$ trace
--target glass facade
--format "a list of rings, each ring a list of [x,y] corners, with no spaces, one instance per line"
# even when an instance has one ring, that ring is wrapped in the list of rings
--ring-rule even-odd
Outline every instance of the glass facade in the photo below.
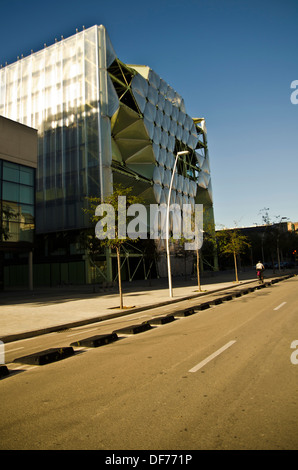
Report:
[[[100,62],[98,45],[100,32],[96,26],[55,44],[0,70],[0,114],[28,126],[38,129],[38,163],[36,187],[37,233],[85,227],[88,222],[82,210],[83,199],[87,196],[100,196],[100,177],[101,143],[99,80],[100,76],[99,71]],[[6,185],[5,191],[13,191],[13,182]],[[24,187],[24,198],[30,198]]]
[[[88,196],[103,197],[112,190],[113,184],[120,183],[133,188],[134,193],[142,197],[146,203],[167,203],[175,159],[178,152],[184,151],[184,155],[179,158],[173,179],[170,203],[187,204],[194,208],[195,203],[204,204],[204,217],[214,224],[211,180],[205,120],[201,118],[193,119],[187,114],[183,98],[148,66],[124,64],[118,59],[104,27],[95,25],[68,38],[60,40],[38,52],[34,53],[0,69],[0,115],[38,130],[38,161],[36,173],[36,233],[40,235],[47,234],[46,241],[51,237],[57,242],[57,233],[68,231],[68,241],[72,231],[78,238],[82,229],[90,227],[89,215],[83,212]],[[8,176],[3,181],[3,195],[10,204],[15,204],[19,224],[20,218],[32,216],[32,195],[29,176],[20,171],[18,182],[14,181],[13,167],[4,169]]]
[[[1,233],[2,241],[17,242],[33,242],[35,222],[35,169],[25,166],[1,160],[0,161],[0,182],[1,216]]]

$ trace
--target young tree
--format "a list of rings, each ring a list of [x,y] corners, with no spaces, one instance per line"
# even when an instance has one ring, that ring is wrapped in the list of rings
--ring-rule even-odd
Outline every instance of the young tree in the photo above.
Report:
[[[209,223],[207,219],[207,222],[204,222],[203,240],[203,244],[200,248],[196,248],[195,253],[196,251],[196,265],[197,279],[198,289],[200,293],[202,291],[201,287],[200,272],[200,259],[203,258],[202,253],[204,246],[208,250],[214,254],[214,251],[217,250],[217,244],[214,225],[209,220]],[[205,212],[205,207],[204,209],[204,214]]]
[[[199,244],[195,243],[194,250],[195,255],[196,259],[196,267],[197,281],[198,291],[202,292],[201,280],[200,269],[200,263],[203,246],[207,244],[214,254],[216,247],[216,241],[214,225],[210,221],[206,223],[204,218],[204,225],[202,220],[202,226],[199,228],[197,227],[198,232],[201,233],[202,240],[200,241],[203,243]],[[191,229],[193,233],[196,231],[196,218],[193,212],[191,215]],[[178,242],[181,248],[185,246],[183,245],[187,242],[191,243],[194,240],[183,237]],[[205,208],[203,208],[203,212],[201,213],[201,217],[205,218]],[[188,252],[184,251],[186,257]]]
[[[200,227],[196,226],[197,221],[194,213],[192,212],[190,215],[190,226],[192,234],[192,238],[189,238],[183,234],[177,241],[171,235],[169,240],[175,243],[176,247],[176,255],[180,257],[184,256],[185,266],[186,264],[187,256],[193,256],[193,251],[196,256],[196,267],[197,281],[198,291],[200,292],[202,291],[201,287],[200,272],[200,252],[202,247],[203,241],[203,230],[201,234],[202,239],[200,244],[198,239],[196,243],[194,243],[193,236],[196,232],[195,238],[199,236],[200,231]],[[194,248],[192,252],[192,250],[186,250],[185,247],[186,244],[194,244]],[[201,222],[203,227],[203,219]],[[203,213],[200,215],[203,216]],[[186,267],[185,270],[186,273]]]
[[[132,238],[127,235],[126,230],[126,222],[123,228],[124,217],[128,207],[134,204],[141,204],[141,199],[131,194],[133,189],[119,184],[114,186],[113,193],[105,197],[104,201],[97,197],[88,197],[89,207],[83,211],[89,214],[91,222],[96,223],[95,232],[95,238],[92,234],[92,249],[96,251],[96,245],[107,247],[115,250],[117,258],[118,279],[120,303],[120,308],[123,309],[123,298],[121,274],[121,265],[120,258],[122,245],[128,242],[137,242],[138,238]],[[99,235],[98,223],[101,230]]]
[[[237,255],[243,254],[250,245],[247,237],[241,234],[238,230],[233,229],[231,230],[222,230],[217,233],[217,238],[219,249],[222,254],[228,254],[226,255],[232,254],[234,258],[234,263],[236,280],[237,284],[239,281],[238,277],[237,260]]]
[[[267,249],[267,251],[269,250],[272,262],[273,272],[275,272],[275,260],[274,262],[275,255],[277,260],[278,268],[280,271],[280,256],[282,247],[286,249],[288,238],[289,240],[289,234],[288,230],[282,230],[282,225],[283,221],[288,221],[288,217],[282,217],[279,215],[274,217],[275,220],[272,221],[269,215],[269,208],[264,208],[259,212],[262,213],[262,218],[263,222],[266,227],[264,236]]]

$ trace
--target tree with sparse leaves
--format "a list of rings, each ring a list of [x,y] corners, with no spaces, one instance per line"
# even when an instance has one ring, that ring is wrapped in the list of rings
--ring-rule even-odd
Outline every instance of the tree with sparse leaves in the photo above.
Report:
[[[95,234],[94,229],[90,241],[91,245],[89,251],[96,253],[100,247],[108,247],[115,250],[117,258],[118,279],[120,302],[120,308],[123,309],[123,297],[121,277],[121,265],[120,261],[121,247],[128,242],[137,242],[138,238],[134,239],[119,233],[119,217],[121,217],[121,210],[127,210],[127,208],[133,204],[139,204],[143,201],[139,197],[132,195],[133,188],[117,184],[119,185],[114,185],[114,189],[112,193],[105,197],[104,201],[97,197],[88,197],[88,208],[84,209],[85,213],[89,214],[92,223],[97,223],[104,219],[105,224],[103,230],[107,234],[106,238],[98,239]],[[113,210],[113,217],[110,217],[109,213],[105,211],[101,216],[96,215],[96,208],[102,204],[106,204],[112,206]],[[119,207],[119,197],[125,197],[126,203],[126,207]],[[113,232],[113,237],[108,235]]]
[[[239,230],[232,229],[230,230],[222,230],[216,233],[218,246],[220,253],[228,255],[233,255],[234,259],[235,275],[237,284],[239,281],[238,277],[237,260],[237,256],[246,252],[250,245],[249,241],[247,237],[241,234]]]

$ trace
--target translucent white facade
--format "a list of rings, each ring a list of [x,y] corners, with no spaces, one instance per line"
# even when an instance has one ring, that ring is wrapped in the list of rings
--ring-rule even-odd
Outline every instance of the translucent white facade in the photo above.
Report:
[[[85,196],[100,195],[101,182],[110,180],[111,155],[104,153],[108,161],[103,161],[102,129],[104,128],[104,117],[100,114],[105,110],[106,70],[106,56],[98,42],[105,43],[105,28],[93,27],[67,39],[57,42],[51,46],[18,61],[0,70],[0,114],[11,119],[37,129],[39,138],[37,181],[37,230],[43,232],[83,227],[86,223],[82,210],[82,200]]]
[[[188,150],[189,154],[179,159],[173,185],[172,201],[180,204],[200,202],[212,210],[212,197],[207,142],[203,119],[193,119],[187,114],[182,97],[149,67],[122,64],[118,59],[104,27],[95,26],[53,44],[0,70],[0,114],[11,119],[37,129],[39,139],[37,179],[37,215],[36,219],[37,231],[42,233],[84,228],[89,224],[82,210],[86,196],[103,196],[112,190],[113,182],[120,181],[132,186],[150,202],[166,203],[176,154],[179,150]]]

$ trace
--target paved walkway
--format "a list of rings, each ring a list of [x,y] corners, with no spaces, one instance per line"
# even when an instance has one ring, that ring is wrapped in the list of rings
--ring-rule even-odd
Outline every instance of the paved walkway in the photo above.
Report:
[[[0,340],[7,342],[51,331],[58,328],[75,326],[81,324],[86,324],[98,321],[103,317],[108,318],[155,307],[172,302],[177,302],[192,296],[203,296],[219,290],[239,286],[235,281],[234,273],[215,273],[202,279],[201,284],[202,293],[199,293],[195,279],[183,280],[173,279],[173,298],[169,297],[167,279],[147,281],[138,281],[131,283],[123,283],[125,309],[120,310],[118,289],[114,288],[101,291],[98,287],[88,286],[65,287],[46,289],[37,289],[33,291],[13,291],[0,293]],[[255,270],[239,273],[240,285],[256,281]],[[272,273],[268,272],[266,276],[268,279],[272,277]]]

